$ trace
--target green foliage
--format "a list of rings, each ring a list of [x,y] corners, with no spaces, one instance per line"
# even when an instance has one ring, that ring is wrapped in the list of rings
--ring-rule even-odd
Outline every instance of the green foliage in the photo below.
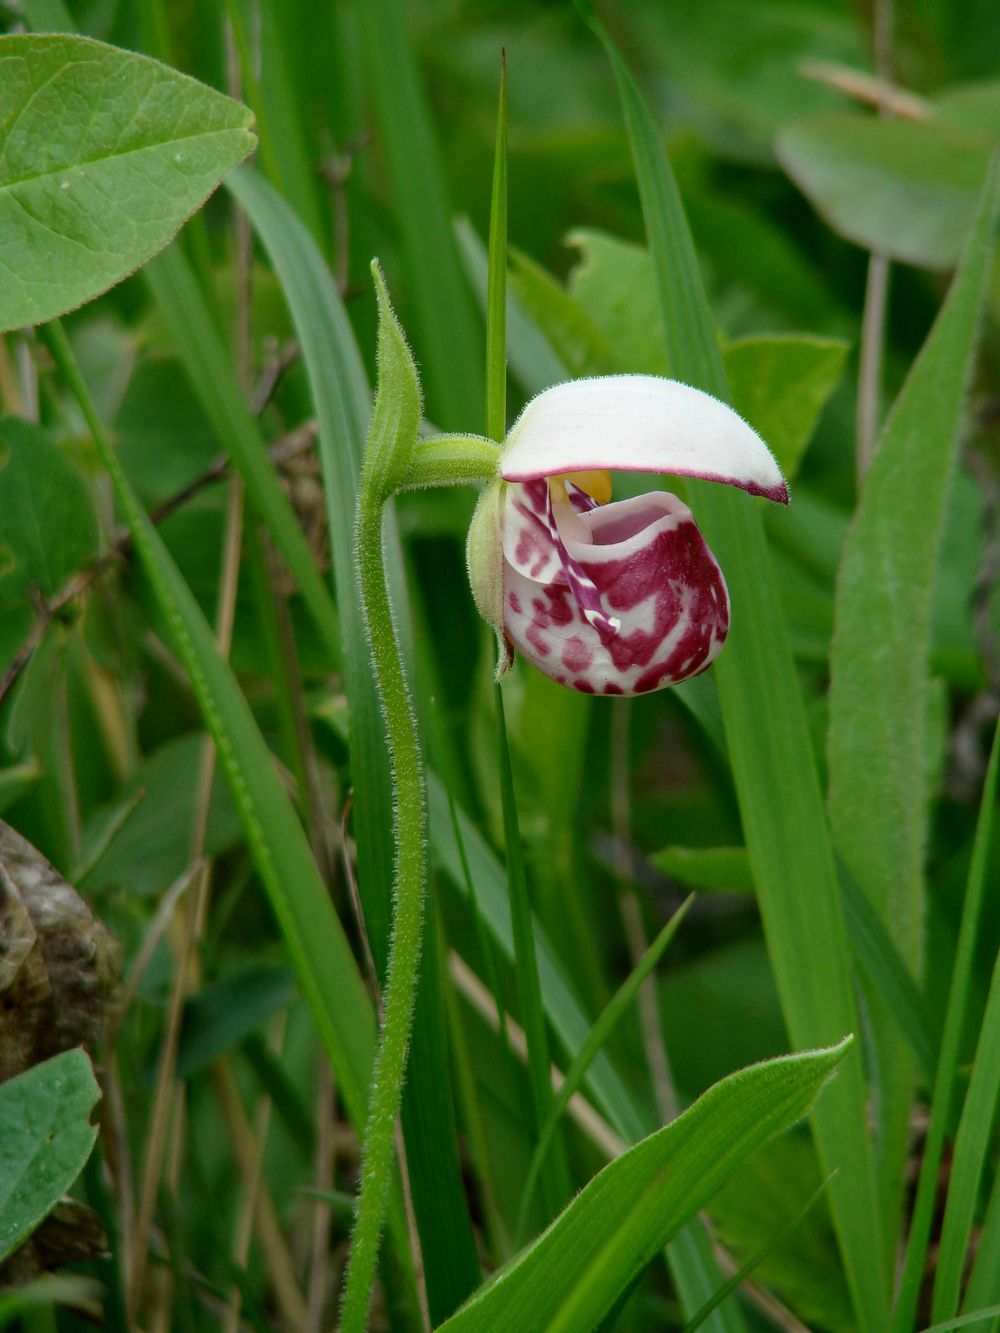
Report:
[[[6,1258],[37,1226],[76,1179],[90,1155],[97,1135],[97,1126],[91,1122],[91,1112],[101,1096],[88,1058],[82,1050],[71,1050],[31,1068],[0,1086],[0,1260]]]
[[[254,145],[251,114],[241,105],[153,60],[77,36],[12,36],[0,38],[0,122],[3,126],[0,180],[0,224],[5,234],[3,299],[0,305],[0,329],[40,323],[76,307],[122,279],[165,246],[185,220]]]
[[[28,0],[4,7],[0,28],[83,29],[87,36],[2,36],[0,211],[10,306],[109,292],[59,326],[0,333],[0,809],[74,887],[58,934],[1,840],[0,1053],[74,1023],[106,1078],[102,1131],[73,1201],[14,1260],[53,1267],[0,1299],[1,1325],[207,1328],[335,1327],[363,1171],[347,1325],[384,1333],[454,1325],[741,1333],[777,1322],[828,1333],[912,1333],[924,1323],[996,1329],[1000,1240],[996,1131],[998,1026],[995,760],[982,782],[1000,683],[996,511],[997,287],[989,259],[994,222],[975,205],[1000,128],[999,22],[988,0],[900,8],[872,81],[873,9],[797,0],[601,6],[605,54],[572,6],[217,0],[191,6]],[[521,661],[503,679],[507,735],[495,729],[491,646],[470,598],[464,553],[477,485],[496,483],[497,443],[527,398],[574,375],[673,374],[734,402],[794,479],[787,509],[712,485],[620,473],[615,498],[676,489],[703,527],[732,593],[732,632],[712,671],[623,708],[560,687]],[[858,1036],[801,1130],[750,1151],[751,1141],[805,1110],[820,1067],[781,1052],[831,1046]],[[364,567],[403,803],[395,806],[387,732],[358,589],[355,518],[363,489]],[[120,937],[125,969],[113,996],[94,982],[96,916]],[[134,282],[119,282],[165,243],[251,144],[250,114],[261,151]],[[888,419],[869,475],[853,454],[856,418]],[[884,315],[860,245],[893,257]],[[399,320],[369,281],[378,254]],[[371,1083],[380,1003],[388,1006],[378,1077]],[[703,888],[674,935],[683,886]],[[426,895],[420,773],[428,777]],[[949,296],[942,275],[973,237]],[[403,725],[402,664],[417,716]],[[369,428],[386,449],[361,466]],[[896,1311],[893,1258],[906,1251]]]

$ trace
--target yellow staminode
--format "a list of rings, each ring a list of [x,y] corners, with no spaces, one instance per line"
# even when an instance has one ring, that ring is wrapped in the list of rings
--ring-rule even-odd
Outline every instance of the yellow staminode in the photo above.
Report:
[[[606,504],[610,501],[612,493],[612,482],[610,472],[605,470],[591,470],[567,473],[560,476],[550,478],[550,485],[562,492],[560,498],[565,498],[563,482],[569,482],[592,497],[599,504]]]

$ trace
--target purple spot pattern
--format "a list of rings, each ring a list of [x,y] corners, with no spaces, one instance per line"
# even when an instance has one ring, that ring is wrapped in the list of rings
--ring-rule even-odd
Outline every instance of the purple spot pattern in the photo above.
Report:
[[[670,686],[705,670],[717,656],[729,631],[730,603],[723,575],[688,509],[677,498],[661,492],[591,511],[572,505],[591,525],[565,545],[556,524],[547,481],[508,484],[502,522],[505,563],[505,628],[513,645],[545,674],[582,692],[607,695],[635,695]],[[631,533],[624,542],[607,541],[619,531]],[[604,527],[604,541],[589,541]]]

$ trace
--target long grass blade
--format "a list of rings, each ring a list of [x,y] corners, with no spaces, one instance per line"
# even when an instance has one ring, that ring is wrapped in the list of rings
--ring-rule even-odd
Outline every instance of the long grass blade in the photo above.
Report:
[[[989,1147],[1000,1088],[1000,958],[994,971],[952,1159],[946,1206],[939,1244],[931,1316],[936,1320],[948,1319],[958,1311],[960,1288],[969,1246],[980,1179]],[[972,971],[973,954],[986,885],[988,861],[993,832],[1000,753],[1000,728],[998,724],[983,789],[966,892],[952,984],[961,1013],[955,1016],[960,1029],[965,1010]],[[944,1116],[950,1098],[946,1097],[940,1109]]]
[[[345,684],[350,706],[350,741],[359,886],[368,936],[377,968],[383,977],[387,960],[391,914],[392,848],[386,833],[393,821],[384,726],[369,663],[354,575],[353,526],[362,450],[372,406],[367,378],[346,311],[327,268],[310,234],[273,189],[250,169],[230,176],[226,183],[247,212],[279,276],[299,338],[316,409],[334,572],[338,593]],[[480,1270],[463,1190],[446,1053],[445,1021],[434,948],[427,948],[415,1019],[402,1114],[415,1212],[422,1241],[431,1318],[444,1319],[480,1281]],[[391,513],[385,519],[388,563],[396,607],[405,607],[405,591]]]
[[[381,148],[387,164],[407,272],[412,284],[415,310],[414,343],[423,369],[429,416],[446,429],[469,430],[482,417],[482,375],[481,332],[457,254],[439,150],[408,39],[406,15],[400,0],[363,0],[357,6],[368,85],[372,95]]]
[[[550,1071],[551,1061],[539,977],[525,866],[518,822],[501,687],[498,682],[494,687],[499,771],[513,936],[515,969],[521,1021],[527,1041],[529,1078],[531,1087],[534,1127],[538,1132],[549,1118],[553,1102]],[[562,1143],[557,1138],[542,1165],[542,1190],[548,1216],[555,1217],[570,1196],[569,1172]]]
[[[723,710],[730,758],[772,966],[789,1032],[797,1048],[829,1044],[858,1029],[849,954],[836,873],[803,702],[758,509],[726,487],[692,486],[693,506],[729,581],[735,610],[730,642],[715,669]],[[580,6],[606,48],[615,75],[631,144],[662,311],[671,374],[726,399],[727,387],[714,325],[701,283],[694,249],[676,184],[657,128],[626,65],[587,4]],[[860,1325],[870,1333],[884,1330],[889,1269],[881,1240],[872,1150],[867,1131],[866,1096],[859,1052],[850,1051],[835,1085],[814,1111],[813,1124],[824,1171],[839,1169],[830,1186],[834,1222]]]

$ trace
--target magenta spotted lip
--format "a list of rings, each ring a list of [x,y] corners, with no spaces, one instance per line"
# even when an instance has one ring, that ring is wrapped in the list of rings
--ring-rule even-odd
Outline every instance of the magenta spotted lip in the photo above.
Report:
[[[500,479],[483,494],[470,532],[469,565],[477,606],[497,631],[503,672],[514,648],[558,683],[582,692],[616,696],[641,694],[675,684],[707,669],[722,650],[730,625],[730,600],[723,575],[689,508],[671,493],[657,491],[615,503],[598,504],[609,492],[603,473],[616,470],[688,476],[725,483],[783,504],[788,502],[788,489],[772,454],[751,427],[722,402],[685,384],[648,376],[615,376],[556,385],[529,403],[511,431],[501,454]]]

